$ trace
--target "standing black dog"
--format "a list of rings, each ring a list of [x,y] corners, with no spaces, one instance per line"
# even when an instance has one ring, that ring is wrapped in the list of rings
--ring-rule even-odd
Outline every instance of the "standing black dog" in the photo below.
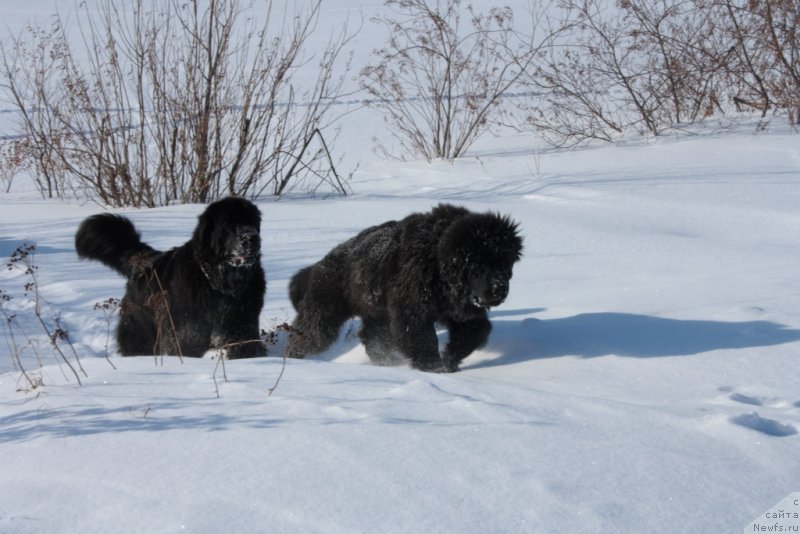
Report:
[[[98,260],[127,278],[126,294],[121,302],[117,338],[119,352],[124,356],[166,354],[200,357],[210,348],[225,348],[229,359],[266,355],[265,345],[260,340],[258,322],[266,288],[265,274],[261,265],[260,212],[254,204],[242,198],[230,197],[210,204],[202,214],[190,240],[183,245],[164,252],[155,250],[143,242],[131,221],[125,217],[109,214],[94,215],[83,221],[76,234],[75,245],[79,257]]]
[[[293,358],[322,352],[335,341],[343,323],[353,316],[361,316],[363,327],[359,334],[372,361],[379,363],[391,361],[396,350],[409,359],[414,367],[426,371],[455,372],[463,359],[486,342],[491,329],[486,310],[503,302],[507,296],[513,264],[520,259],[522,247],[517,224],[502,216],[492,213],[474,213],[460,207],[441,204],[429,213],[413,214],[399,221],[392,221],[369,228],[331,250],[321,261],[296,273],[290,283],[290,297],[297,312],[286,353]],[[449,341],[443,353],[439,353],[435,323],[443,324],[449,330]]]

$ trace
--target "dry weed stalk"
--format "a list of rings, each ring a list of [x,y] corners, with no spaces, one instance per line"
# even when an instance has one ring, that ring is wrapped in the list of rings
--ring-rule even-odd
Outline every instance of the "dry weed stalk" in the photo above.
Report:
[[[37,323],[48,339],[51,347],[72,373],[80,386],[82,384],[78,371],[85,376],[87,376],[76,351],[69,337],[67,330],[62,327],[59,315],[46,300],[42,294],[38,277],[38,267],[35,263],[36,244],[31,243],[24,243],[15,249],[6,265],[7,270],[18,270],[28,277],[28,281],[24,285],[24,294],[31,299],[34,305],[33,314]],[[70,360],[60,346],[61,341],[69,346],[75,361],[75,366]],[[54,326],[49,325],[43,314],[45,307],[52,311]]]

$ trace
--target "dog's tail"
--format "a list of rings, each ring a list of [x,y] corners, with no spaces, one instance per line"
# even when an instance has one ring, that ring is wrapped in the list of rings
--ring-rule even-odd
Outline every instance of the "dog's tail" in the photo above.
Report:
[[[75,245],[78,257],[97,260],[126,277],[130,277],[135,273],[151,263],[153,257],[159,253],[141,241],[139,234],[130,220],[122,216],[110,214],[99,214],[86,218],[78,228],[75,238]]]
[[[307,290],[309,284],[313,266],[303,268],[299,271],[291,278],[289,286],[289,293],[290,299],[295,309],[298,310]]]

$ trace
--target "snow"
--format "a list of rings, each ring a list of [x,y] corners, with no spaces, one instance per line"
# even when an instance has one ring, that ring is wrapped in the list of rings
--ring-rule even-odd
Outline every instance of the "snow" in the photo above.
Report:
[[[385,127],[374,109],[349,113],[339,144],[358,165],[350,197],[262,199],[264,261],[269,287],[260,323],[268,330],[294,317],[286,288],[291,275],[364,227],[448,202],[509,215],[520,222],[526,245],[506,302],[491,313],[494,328],[487,346],[467,358],[458,374],[436,376],[403,367],[372,366],[354,335],[357,320],[344,329],[337,344],[316,359],[282,361],[282,338],[266,358],[225,362],[224,372],[217,359],[129,358],[105,354],[107,323],[94,304],[123,294],[123,280],[101,264],[77,260],[72,242],[78,223],[100,207],[44,199],[20,185],[0,196],[0,254],[4,260],[24,241],[35,242],[40,291],[69,333],[86,372],[81,386],[41,339],[41,367],[29,349],[22,353],[27,370],[44,384],[33,391],[14,367],[5,323],[0,331],[0,456],[6,459],[0,481],[0,532],[703,532],[738,532],[800,486],[800,284],[800,144],[778,117],[767,131],[756,133],[752,122],[720,130],[708,125],[672,137],[637,139],[568,152],[534,151],[535,139],[523,133],[484,137],[465,157],[453,163],[384,160],[370,152],[370,138]],[[145,210],[114,210],[130,217],[151,246],[164,249],[187,241],[203,206],[189,205]],[[0,287],[14,297],[7,305],[30,335],[39,338],[21,271],[0,272]]]

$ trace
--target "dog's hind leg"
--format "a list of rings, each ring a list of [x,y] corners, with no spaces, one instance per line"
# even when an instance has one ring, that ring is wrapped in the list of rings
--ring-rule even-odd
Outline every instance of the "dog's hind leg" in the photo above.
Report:
[[[322,352],[333,344],[338,337],[341,326],[352,316],[339,308],[334,309],[330,308],[323,309],[315,308],[308,310],[301,310],[297,315],[291,326],[288,344],[286,350],[286,356],[292,358],[301,358]]]
[[[136,356],[158,354],[159,350],[155,323],[149,313],[123,299],[120,309],[120,316],[117,328],[117,351],[124,356]]]
[[[391,341],[391,335],[389,321],[388,317],[380,316],[368,316],[362,318],[362,327],[359,332],[359,336],[363,343],[367,354],[372,362],[379,365],[394,365],[400,362],[402,359],[394,355],[395,351]]]

